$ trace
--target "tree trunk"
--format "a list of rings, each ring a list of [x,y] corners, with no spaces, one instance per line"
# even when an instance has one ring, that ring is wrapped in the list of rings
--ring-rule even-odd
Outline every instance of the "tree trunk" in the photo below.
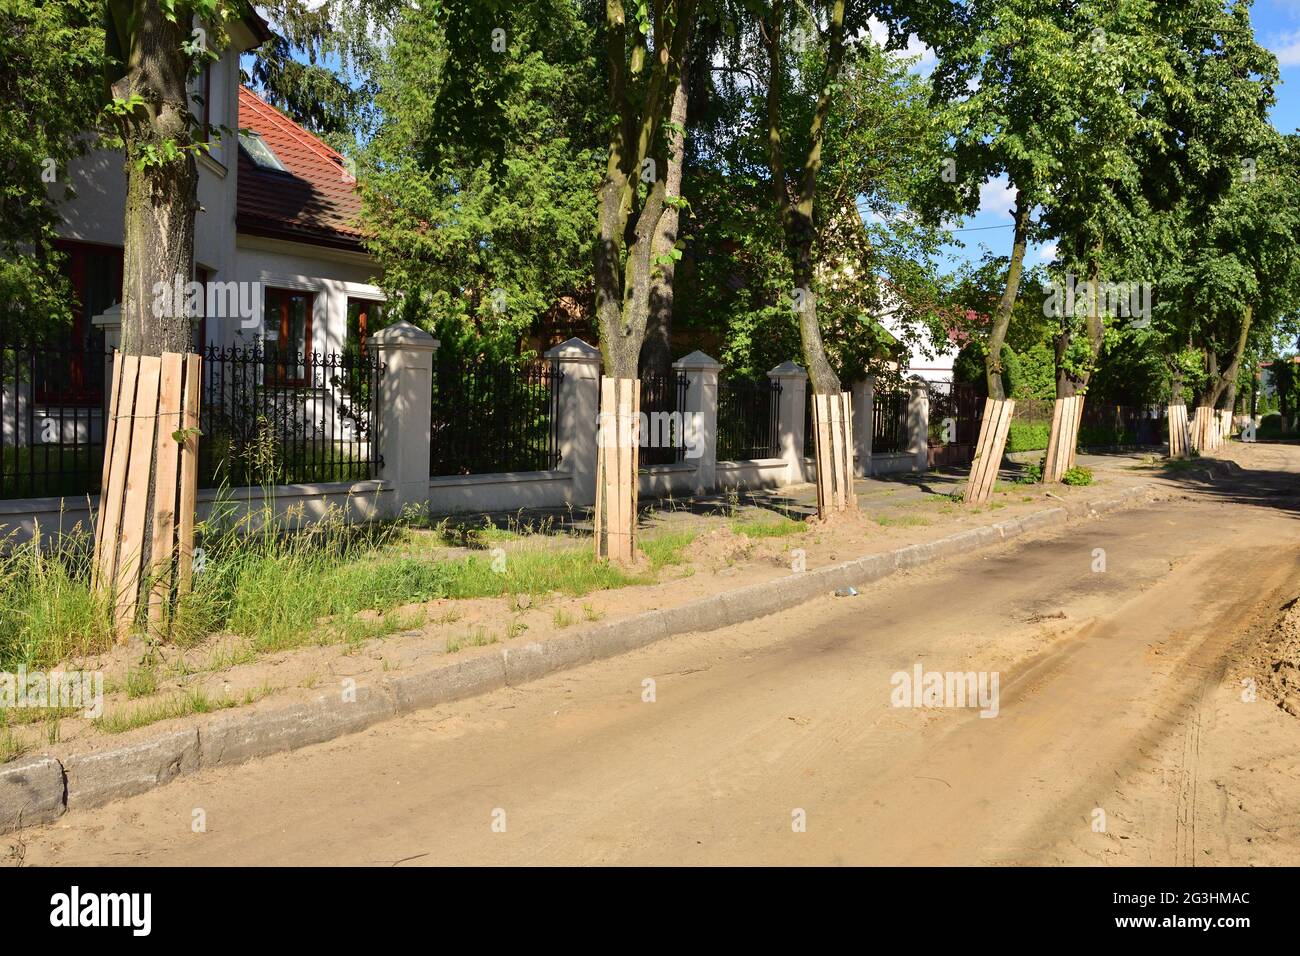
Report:
[[[676,260],[672,257],[679,231],[680,209],[670,201],[665,207],[653,240],[653,268],[650,290],[650,312],[645,342],[642,348],[641,365],[644,370],[658,378],[669,379],[672,371],[672,333]],[[678,83],[670,112],[670,121],[673,125],[669,138],[667,155],[666,194],[669,200],[680,198],[682,185],[688,86],[684,78],[690,66],[684,62],[682,67],[683,81]]]
[[[651,308],[653,252],[667,206],[667,162],[647,164],[658,141],[665,107],[674,102],[681,79],[681,65],[694,19],[694,0],[655,5],[655,51],[648,50],[646,34],[634,31],[630,63],[627,59],[627,26],[622,0],[606,0],[606,32],[610,114],[618,119],[611,124],[606,174],[599,190],[598,233],[595,254],[596,311],[605,376],[611,382],[602,384],[600,428],[603,442],[638,443],[637,402],[624,396],[632,396]],[[635,448],[624,449],[605,444],[598,459],[595,552],[625,564],[635,556],[636,506],[636,477],[626,475],[627,464],[636,462]],[[650,63],[650,75],[644,82],[644,101],[636,108],[630,100],[628,79]],[[649,189],[639,205],[638,177]]]
[[[163,14],[158,0],[134,0],[134,39],[129,55],[126,75],[119,85],[128,93],[139,94],[146,102],[125,134],[127,191],[125,208],[122,322],[122,350],[128,354],[151,355],[189,350],[192,336],[190,316],[186,313],[184,287],[193,277],[195,216],[197,209],[197,168],[191,151],[182,148],[174,160],[146,163],[147,150],[169,140],[182,147],[190,145],[189,111],[186,86],[187,59],[180,46],[189,36],[189,25],[170,22]]]
[[[820,170],[826,119],[830,107],[832,91],[843,59],[845,0],[836,0],[831,10],[830,41],[825,75],[809,128],[809,148],[793,203],[787,182],[781,129],[782,67],[781,34],[784,12],[783,0],[773,0],[771,20],[765,24],[770,67],[767,100],[768,142],[772,184],[790,259],[795,287],[792,291],[792,300],[797,312],[801,346],[814,394],[839,395],[841,384],[827,357],[818,321],[814,277],[813,248],[815,237],[814,209],[817,175]]]
[[[1013,245],[1004,292],[999,303],[989,335],[985,361],[988,396],[996,401],[1004,401],[1006,397],[1002,376],[1004,370],[1002,352],[1018,295],[1027,243],[1028,228],[1030,223],[1031,206],[1021,190],[1017,189],[1017,199]]]
[[[1072,316],[1062,315],[1063,329],[1056,342],[1056,400],[1043,477],[1043,483],[1056,483],[1076,464],[1078,439],[1087,387],[1103,340],[1103,322],[1100,310],[1100,262],[1098,256],[1094,256],[1089,269],[1092,294],[1085,329],[1089,356],[1081,369],[1068,369],[1065,359],[1073,342]]]
[[[807,399],[814,402],[815,445],[819,484],[819,518],[829,519],[833,512],[857,508],[852,486],[852,443],[842,439],[843,421],[823,421],[817,410],[852,407],[841,394],[841,383],[826,354],[818,319],[816,291],[814,285],[815,197],[827,116],[844,53],[845,0],[835,0],[830,10],[829,41],[825,72],[809,127],[809,147],[792,200],[786,174],[781,127],[782,71],[781,34],[785,9],[783,0],[772,0],[771,17],[760,23],[769,54],[769,78],[766,103],[769,158],[773,195],[780,217],[793,277],[792,304],[796,311],[802,351],[812,389]]]

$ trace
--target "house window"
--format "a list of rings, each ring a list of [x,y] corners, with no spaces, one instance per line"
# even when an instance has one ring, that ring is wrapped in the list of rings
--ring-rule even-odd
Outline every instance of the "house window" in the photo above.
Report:
[[[312,319],[314,304],[314,292],[268,288],[265,293],[264,314],[264,335],[268,358],[273,358],[276,384],[301,385],[306,383],[308,367],[311,361]]]
[[[367,354],[367,339],[382,326],[382,314],[383,304],[377,301],[350,297],[348,301],[347,320],[347,340],[345,346],[345,354],[363,356]]]
[[[93,326],[91,319],[122,300],[122,248],[69,241],[60,241],[55,245],[64,255],[62,269],[73,290],[72,323],[66,338],[60,336],[54,344],[69,350],[64,357],[37,371],[35,386],[36,400],[46,402],[55,401],[68,404],[97,404],[102,400],[104,388],[104,362],[97,358],[105,349],[103,332]]]

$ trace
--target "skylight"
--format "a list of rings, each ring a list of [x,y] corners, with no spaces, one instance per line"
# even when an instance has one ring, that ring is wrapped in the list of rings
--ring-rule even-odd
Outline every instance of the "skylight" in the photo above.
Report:
[[[284,171],[285,168],[268,145],[264,141],[260,134],[249,131],[241,131],[239,135],[239,143],[254,164],[261,168],[280,171]]]

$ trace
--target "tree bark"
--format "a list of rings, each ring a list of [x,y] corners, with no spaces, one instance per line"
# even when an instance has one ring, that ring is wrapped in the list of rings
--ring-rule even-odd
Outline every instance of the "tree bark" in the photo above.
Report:
[[[188,16],[171,23],[163,14],[158,0],[133,0],[134,32],[124,80],[118,85],[128,94],[136,93],[146,101],[125,134],[127,191],[125,208],[122,322],[122,350],[128,354],[151,355],[189,350],[192,334],[190,316],[186,313],[184,287],[193,278],[195,217],[197,209],[197,167],[191,151],[182,147],[176,159],[145,164],[148,149],[169,141],[187,147],[191,142],[186,83],[187,59],[180,46],[190,33]]]
[[[654,236],[652,247],[653,268],[650,288],[649,317],[645,342],[642,348],[641,366],[644,370],[657,377],[668,379],[672,370],[672,335],[676,260],[672,258],[679,232],[680,209],[670,201],[665,207]],[[689,66],[685,61],[681,69],[683,79],[678,83],[673,99],[669,117],[673,127],[669,137],[666,161],[666,195],[669,200],[680,198],[683,171],[688,85],[685,79]]]
[[[1230,384],[1235,383],[1245,351],[1253,321],[1253,306],[1247,304],[1243,314],[1238,336],[1232,355],[1226,368],[1220,373],[1218,369],[1218,356],[1211,349],[1207,349],[1207,364],[1211,377],[1202,403],[1211,407],[1217,407],[1220,400]]]
[[[987,342],[986,367],[986,381],[989,397],[997,401],[1002,401],[1007,398],[1002,378],[1003,369],[1002,352],[1020,287],[1031,212],[1030,204],[1022,190],[1017,189],[1013,246],[1005,288],[997,309]]]
[[[662,5],[656,5],[655,35],[658,46],[652,55],[645,49],[643,36],[638,32],[630,66],[626,62],[626,18],[621,0],[606,0],[607,53],[611,114],[620,118],[611,127],[606,174],[599,191],[598,234],[595,255],[596,311],[606,375],[616,378],[636,378],[650,310],[652,247],[665,209],[666,171],[660,163],[654,163],[654,178],[639,209],[637,183],[659,133],[665,104],[674,101],[681,78],[680,67],[694,17],[694,0],[687,0],[677,5],[675,22],[670,30]],[[639,72],[646,57],[653,57],[642,108],[634,109],[628,97],[628,74]]]
[[[843,61],[845,0],[835,0],[831,10],[830,41],[824,78],[809,129],[809,149],[793,202],[787,185],[781,129],[781,31],[784,8],[783,0],[773,0],[771,18],[763,23],[770,67],[767,100],[768,141],[772,186],[791,262],[802,351],[814,394],[839,395],[842,385],[827,357],[818,321],[814,279],[813,247],[815,236],[814,206],[817,178],[821,165],[825,125],[830,106],[832,89]]]

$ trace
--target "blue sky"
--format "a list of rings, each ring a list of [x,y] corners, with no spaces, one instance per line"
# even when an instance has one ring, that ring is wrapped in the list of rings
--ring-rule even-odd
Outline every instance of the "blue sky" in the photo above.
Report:
[[[1279,57],[1282,81],[1276,92],[1277,103],[1272,114],[1273,123],[1282,132],[1294,132],[1300,128],[1300,0],[1256,0],[1251,13],[1257,41]],[[980,212],[961,225],[979,230],[959,233],[966,249],[949,247],[948,251],[961,259],[978,260],[981,254],[980,244],[987,245],[995,254],[1006,255],[1010,253],[1012,197],[1004,181],[987,183],[982,191]],[[1034,265],[1051,259],[1051,248],[1032,247],[1028,253],[1027,264]]]

